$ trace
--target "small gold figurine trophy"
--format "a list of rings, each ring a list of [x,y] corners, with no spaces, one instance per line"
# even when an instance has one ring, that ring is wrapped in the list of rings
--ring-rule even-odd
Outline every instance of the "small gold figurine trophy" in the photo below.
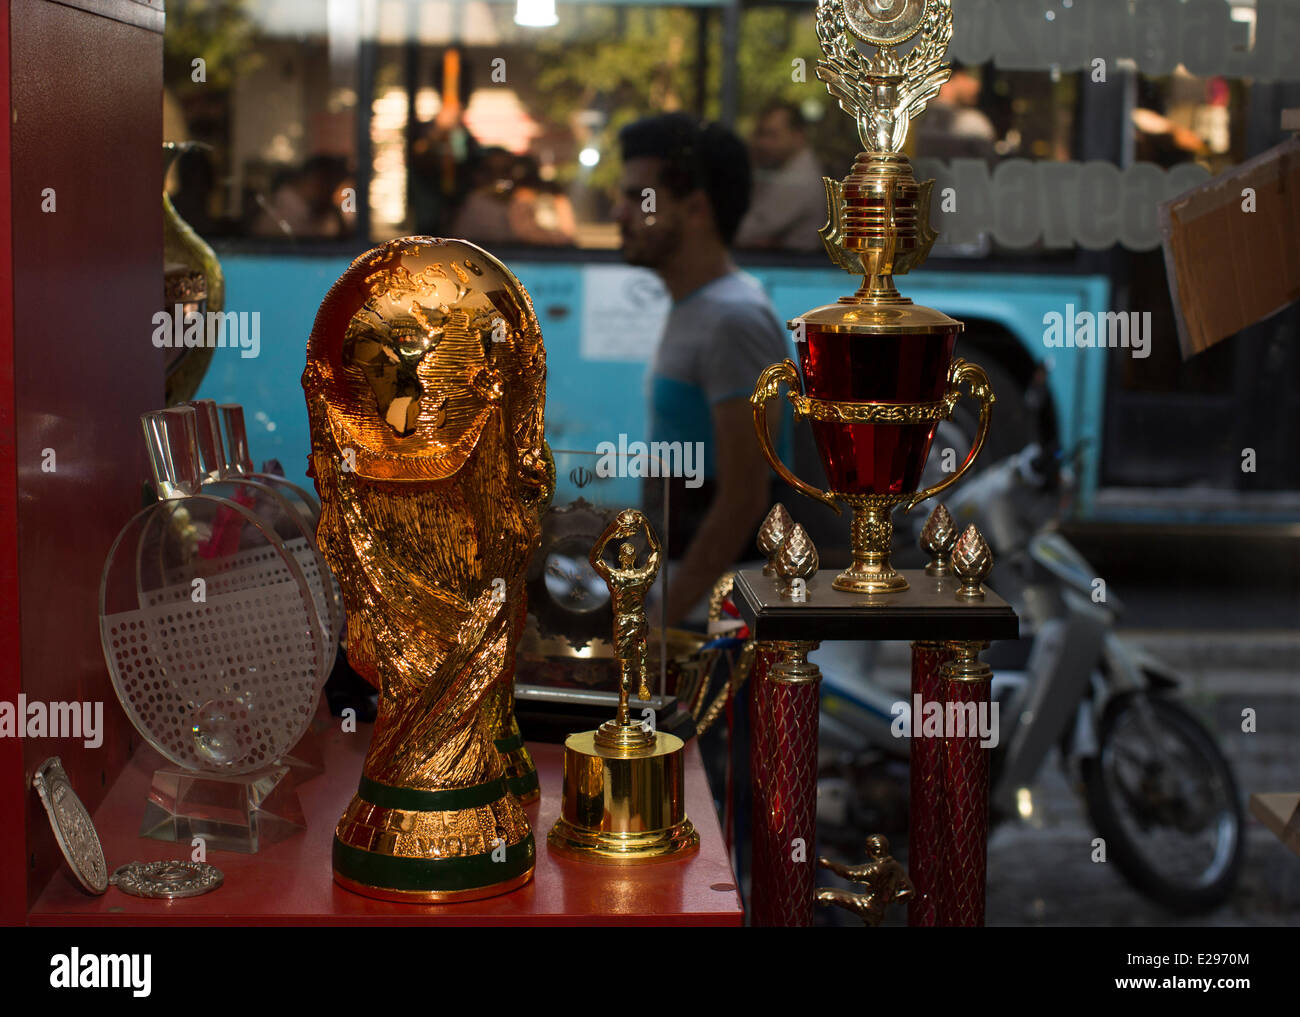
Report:
[[[659,570],[661,547],[655,534],[643,513],[630,509],[622,511],[601,535],[591,553],[589,562],[610,588],[614,618],[614,644],[621,678],[617,715],[598,729],[570,735],[565,744],[561,814],[547,839],[552,850],[590,861],[613,863],[637,863],[655,861],[699,849],[699,835],[685,814],[682,739],[630,719],[629,700],[634,687],[642,701],[650,698],[647,646],[648,630],[644,600]],[[649,548],[645,564],[636,566],[636,547],[628,541],[644,530]],[[603,560],[607,546],[619,539],[617,567]]]

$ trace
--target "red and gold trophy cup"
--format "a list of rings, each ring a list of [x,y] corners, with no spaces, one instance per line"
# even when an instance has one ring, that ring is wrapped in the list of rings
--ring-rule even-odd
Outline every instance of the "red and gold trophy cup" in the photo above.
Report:
[[[840,503],[853,508],[852,565],[833,581],[835,590],[884,595],[908,589],[908,582],[890,564],[893,507],[902,503],[905,511],[949,488],[972,466],[987,436],[994,398],[983,369],[952,356],[962,324],[939,311],[917,305],[899,293],[892,279],[923,264],[937,236],[928,223],[933,180],[918,185],[903,149],[911,121],[920,114],[952,72],[942,60],[952,34],[951,0],[818,0],[817,31],[826,58],[818,63],[817,75],[856,122],[864,149],[843,182],[826,179],[829,218],[821,236],[834,264],[864,280],[857,292],[791,321],[802,364],[788,360],[768,368],[760,377],[751,400],[760,443],[773,469],[795,489],[840,511]],[[785,385],[797,419],[809,419],[831,488],[823,492],[794,476],[777,455],[767,425],[766,407]],[[968,456],[957,471],[929,490],[917,491],[939,420],[950,419],[964,384],[980,403],[979,429]],[[857,49],[854,38],[877,47],[870,59]],[[895,48],[911,41],[910,51],[901,56]]]
[[[983,369],[953,357],[962,324],[940,311],[918,306],[898,292],[893,279],[923,264],[938,236],[929,224],[932,181],[918,184],[903,150],[910,126],[952,73],[942,61],[952,34],[951,0],[818,0],[817,29],[824,55],[816,73],[854,121],[863,147],[844,181],[825,180],[829,219],[821,234],[833,263],[864,280],[857,292],[791,321],[799,358],[771,366],[760,376],[751,400],[758,439],[772,468],[796,490],[835,509],[853,508],[852,563],[825,591],[809,579],[806,613],[786,609],[765,578],[744,573],[736,580],[759,640],[754,676],[754,924],[812,925],[814,879],[809,867],[790,864],[791,845],[806,846],[815,835],[815,776],[818,721],[817,671],[804,658],[828,632],[872,633],[875,639],[934,630],[913,640],[913,692],[931,700],[985,703],[991,671],[976,658],[984,642],[950,636],[954,617],[935,603],[936,589],[961,603],[975,602],[988,561],[953,550],[939,519],[926,537],[941,553],[915,591],[890,562],[893,508],[909,509],[951,487],[971,468],[987,438],[994,398]],[[869,887],[866,895],[824,890],[817,899],[857,910],[871,925],[880,921],[889,900],[910,900],[910,925],[980,925],[983,919],[988,758],[974,738],[912,740],[913,797],[909,839],[910,883],[882,840],[870,840],[867,865],[834,870]],[[778,459],[768,428],[768,405],[784,388],[798,419],[809,420],[831,489],[822,491],[799,479]],[[918,490],[938,422],[950,418],[964,391],[980,403],[978,428],[961,468],[930,489]],[[873,614],[888,605],[892,621],[883,626]],[[953,567],[962,578],[962,590],[945,577]],[[1007,617],[989,619],[988,627],[1006,630]],[[978,551],[978,538],[969,538],[964,551]],[[876,48],[873,56],[863,55],[859,42]]]

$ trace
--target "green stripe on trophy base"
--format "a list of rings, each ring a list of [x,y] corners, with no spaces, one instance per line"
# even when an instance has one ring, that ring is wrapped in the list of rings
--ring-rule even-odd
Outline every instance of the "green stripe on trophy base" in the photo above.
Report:
[[[530,832],[525,839],[506,848],[504,860],[494,861],[492,852],[459,857],[434,859],[386,855],[351,847],[335,837],[333,844],[333,866],[335,873],[354,883],[373,888],[415,893],[450,893],[483,889],[510,881],[527,873],[534,867],[536,854],[534,837]]]
[[[364,801],[379,807],[407,811],[458,811],[490,805],[500,800],[506,792],[505,778],[498,778],[483,784],[468,787],[438,790],[434,791],[395,787],[377,782],[362,775],[357,795]]]
[[[522,800],[540,792],[539,778],[535,769],[519,776],[506,778],[506,785],[513,794]]]
[[[495,740],[495,747],[501,754],[507,754],[524,746],[524,741],[521,733],[517,732],[507,737]]]

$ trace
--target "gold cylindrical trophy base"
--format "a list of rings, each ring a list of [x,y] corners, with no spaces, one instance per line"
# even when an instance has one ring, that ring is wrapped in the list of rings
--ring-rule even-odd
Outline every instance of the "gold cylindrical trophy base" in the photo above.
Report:
[[[653,745],[638,750],[622,750],[596,745],[594,730],[568,736],[565,746],[561,815],[547,838],[551,851],[587,861],[618,864],[663,861],[698,850],[700,837],[685,813],[684,788],[684,742],[664,732],[655,733]]]
[[[533,877],[533,868],[527,870],[504,882],[485,888],[445,891],[407,891],[371,886],[335,873],[334,880],[341,887],[359,895],[390,902],[420,904],[460,903],[485,899],[511,892],[529,882]]]
[[[832,584],[833,589],[845,592],[861,594],[890,594],[904,591],[910,588],[907,580],[889,564],[887,558],[882,566],[866,562],[856,562],[837,577]]]

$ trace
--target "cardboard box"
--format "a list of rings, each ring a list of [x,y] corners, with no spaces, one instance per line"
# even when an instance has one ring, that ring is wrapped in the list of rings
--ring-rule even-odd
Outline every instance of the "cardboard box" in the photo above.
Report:
[[[1160,205],[1163,247],[1183,357],[1187,359],[1244,328],[1274,314],[1300,298],[1300,138],[1295,138],[1188,192]]]

